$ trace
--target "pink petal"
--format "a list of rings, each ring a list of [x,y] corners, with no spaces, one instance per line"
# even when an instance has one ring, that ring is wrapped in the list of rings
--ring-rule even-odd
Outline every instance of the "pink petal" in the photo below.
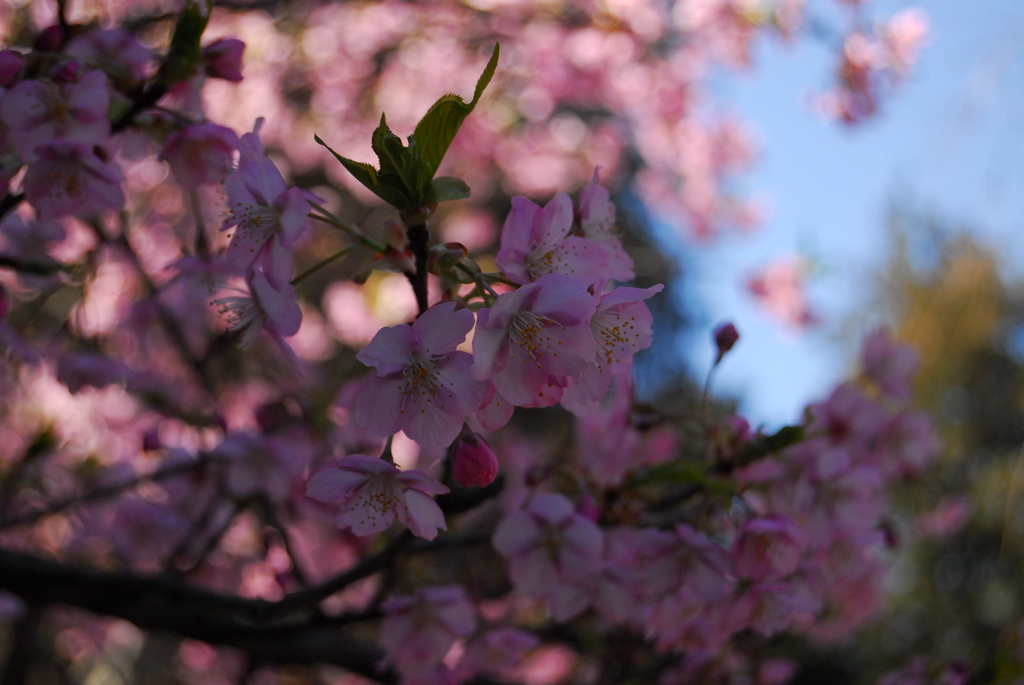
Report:
[[[306,495],[311,498],[322,502],[337,502],[342,501],[351,496],[352,492],[366,482],[368,475],[338,468],[330,468],[313,475],[307,483]]]
[[[401,373],[408,366],[412,363],[412,353],[416,346],[415,334],[410,326],[404,324],[380,329],[370,343],[355,356],[362,364],[377,368],[377,375],[383,377]]]
[[[405,494],[405,507],[398,508],[398,518],[417,536],[429,540],[435,539],[438,529],[447,530],[444,515],[434,499],[416,490],[408,490]]]
[[[456,310],[456,303],[448,302],[434,305],[428,309],[411,325],[418,339],[420,351],[429,356],[445,355],[453,351],[462,343],[474,324],[473,312],[467,309]]]

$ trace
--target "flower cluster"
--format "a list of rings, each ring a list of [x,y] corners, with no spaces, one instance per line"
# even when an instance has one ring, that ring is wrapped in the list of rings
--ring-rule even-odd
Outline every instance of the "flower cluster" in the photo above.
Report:
[[[626,285],[639,275],[620,235],[615,206],[598,177],[620,179],[627,144],[639,164],[633,196],[679,217],[700,237],[752,221],[752,209],[723,183],[753,156],[741,125],[698,115],[702,73],[715,62],[746,67],[757,32],[793,33],[800,21],[799,2],[568,3],[559,14],[539,3],[313,3],[302,18],[285,2],[278,16],[188,0],[177,16],[127,17],[131,3],[14,3],[0,12],[31,43],[0,51],[0,281],[0,544],[0,621],[45,621],[62,662],[91,681],[123,667],[121,653],[156,659],[187,682],[277,681],[268,663],[330,661],[363,677],[414,685],[496,678],[526,682],[584,681],[597,662],[579,651],[609,646],[603,680],[786,683],[795,668],[769,652],[769,639],[785,631],[828,642],[848,635],[868,620],[880,602],[888,487],[929,467],[936,445],[928,419],[908,409],[917,356],[880,329],[865,341],[862,377],[808,408],[804,422],[769,436],[708,406],[668,417],[634,397],[633,358],[651,344],[656,322],[647,304],[663,285]],[[489,43],[501,33],[510,76],[495,77],[496,48],[470,103],[446,94],[430,108],[418,100],[422,83],[457,85],[480,61],[468,47]],[[775,313],[799,326],[813,320],[793,273],[768,271],[750,286]],[[847,43],[843,86],[865,101],[847,107],[852,121],[876,109],[878,63]],[[904,75],[924,32],[919,15],[903,13],[882,32],[887,73]],[[313,125],[347,154],[364,135],[367,103],[372,103],[379,168],[336,157],[362,184],[352,185],[313,142]],[[126,623],[44,608],[57,601],[125,618],[146,629],[181,631],[169,657]],[[921,529],[945,535],[965,517],[964,506],[950,506]],[[471,181],[474,204],[439,212],[437,203],[468,197],[468,182],[433,174],[444,163]],[[717,365],[740,338],[734,326],[716,329]],[[406,145],[387,126],[412,129],[411,111],[428,111]],[[54,589],[23,571],[38,567],[67,580]],[[499,234],[483,208],[511,205]],[[248,653],[247,663],[199,640],[218,641]],[[498,201],[499,187],[547,199]],[[328,201],[292,184],[305,178]]]

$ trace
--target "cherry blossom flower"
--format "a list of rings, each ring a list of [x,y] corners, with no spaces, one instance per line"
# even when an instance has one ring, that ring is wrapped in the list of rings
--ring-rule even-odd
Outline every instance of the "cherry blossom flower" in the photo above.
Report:
[[[147,78],[152,70],[154,61],[152,51],[140,44],[130,32],[120,28],[95,29],[71,39],[66,46],[65,53],[80,58],[91,66],[102,69],[117,83],[129,87]]]
[[[468,310],[456,310],[456,303],[450,302],[436,305],[425,312],[411,325],[401,325],[381,329],[370,343],[357,354],[357,359],[378,371],[367,382],[363,395],[355,410],[355,419],[370,435],[383,437],[401,431],[425,447],[445,448],[459,435],[465,418],[479,407],[485,384],[473,379],[470,370],[473,363],[472,355],[455,349],[473,326],[473,313]]]
[[[228,214],[220,230],[235,228],[227,254],[228,259],[240,268],[246,269],[259,262],[270,281],[278,288],[291,278],[295,259],[290,249],[301,236],[307,224],[306,216],[311,208],[300,189],[287,187],[279,170],[264,154],[257,134],[263,120],[259,120],[254,131],[243,135],[240,142],[241,158],[239,168],[228,176],[224,184],[227,195]]]
[[[493,547],[509,560],[509,575],[517,590],[531,597],[544,597],[555,621],[567,621],[582,612],[591,601],[585,584],[595,579],[601,567],[603,536],[597,525],[575,511],[571,502],[560,494],[542,494],[536,496],[526,509],[514,512],[502,520],[494,532]]]
[[[462,657],[457,664],[456,673],[461,681],[469,680],[481,673],[489,673],[501,676],[506,676],[521,663],[525,653],[539,646],[540,641],[537,636],[515,628],[499,628],[484,632],[470,640]]]
[[[251,432],[240,432],[227,437],[210,454],[214,459],[223,460],[225,472],[224,483],[228,491],[237,498],[247,498],[261,493],[276,501],[284,501],[291,494],[293,486],[301,476],[313,453],[312,445],[301,435],[287,433],[280,435],[266,436]]]
[[[9,87],[14,84],[25,65],[25,58],[20,52],[9,49],[0,50],[0,87]]]
[[[107,115],[110,99],[110,91],[106,75],[100,71],[89,71],[78,82],[61,85],[35,80],[22,81],[13,86],[0,103],[0,116],[14,134],[14,142],[19,155],[23,161],[34,162],[39,156],[38,146],[56,141],[81,144],[89,147],[106,143],[110,135],[110,125]]]
[[[501,235],[501,247],[495,261],[499,268],[515,283],[523,284],[535,281],[546,274],[559,273],[583,282],[587,286],[608,278],[608,255],[604,250],[585,238],[570,235],[573,219],[572,201],[564,192],[559,192],[543,209],[526,198],[516,197],[512,199],[512,209],[506,219]]]
[[[337,526],[351,529],[354,534],[363,536],[386,530],[396,518],[410,529],[414,535],[430,540],[436,536],[438,529],[447,530],[443,514],[431,495],[447,493],[449,489],[421,470],[402,471],[381,459],[355,453],[340,460],[337,467],[320,471],[309,480],[306,493],[310,498],[327,503],[340,503],[341,509],[336,520]]]
[[[499,470],[498,460],[491,446],[481,437],[474,433],[468,433],[460,437],[452,455],[452,474],[456,483],[462,487],[468,487],[476,485],[485,486],[493,482],[497,475]]]
[[[430,586],[417,588],[413,596],[394,596],[385,601],[381,607],[385,614],[380,631],[381,643],[388,655],[386,661],[404,675],[413,675],[432,668],[440,664],[456,639],[469,634],[476,628],[476,613],[462,586]]]
[[[741,577],[756,580],[776,579],[786,576],[797,568],[802,554],[809,542],[807,535],[801,526],[787,516],[780,514],[773,514],[768,516],[751,519],[742,526],[733,544],[733,553],[736,572]]]
[[[168,162],[180,184],[186,188],[193,189],[205,184],[222,184],[233,169],[233,156],[239,145],[238,137],[231,129],[212,123],[203,123],[189,126],[182,130],[171,134],[160,151],[159,158]]]
[[[121,173],[112,164],[101,161],[90,146],[66,142],[54,142],[36,148],[37,159],[29,167],[24,180],[25,195],[30,204],[36,209],[40,220],[49,220],[69,215],[89,219],[107,208],[118,208],[124,204],[125,196],[121,186]]]
[[[244,42],[236,38],[221,38],[204,47],[202,53],[205,71],[208,76],[234,82],[240,82],[243,78],[241,72],[243,54],[246,46]]]
[[[747,289],[762,307],[784,324],[799,329],[813,324],[818,320],[810,306],[805,292],[804,275],[800,260],[782,259],[771,264],[765,269],[748,280]]]
[[[302,315],[294,287],[288,284],[281,288],[275,288],[261,270],[255,270],[248,279],[250,294],[227,296],[213,300],[213,304],[226,319],[230,333],[239,335],[239,347],[246,349],[252,346],[260,330],[266,330],[290,360],[299,365],[298,360],[283,338],[296,334],[301,324]]]
[[[611,202],[608,190],[598,184],[598,175],[599,169],[595,169],[593,177],[581,191],[578,201],[578,217],[582,236],[601,247],[608,256],[608,264],[607,277],[617,281],[628,281],[634,278],[633,262],[625,252],[616,232],[616,208]]]
[[[579,281],[559,274],[549,274],[514,291],[501,294],[491,308],[480,309],[473,341],[474,358],[472,375],[480,380],[491,379],[498,393],[517,407],[534,403],[544,406],[558,401],[562,391],[551,379],[558,381],[584,372],[589,368],[596,351],[596,342],[588,324],[596,308],[596,301]]]
[[[574,413],[583,414],[595,408],[597,403],[605,396],[612,379],[612,367],[631,364],[635,353],[650,346],[652,338],[652,315],[643,301],[664,289],[660,284],[650,288],[642,289],[626,287],[618,288],[595,297],[597,301],[597,309],[590,321],[590,328],[595,341],[596,353],[587,370],[577,377],[570,378],[562,396],[562,405]]]

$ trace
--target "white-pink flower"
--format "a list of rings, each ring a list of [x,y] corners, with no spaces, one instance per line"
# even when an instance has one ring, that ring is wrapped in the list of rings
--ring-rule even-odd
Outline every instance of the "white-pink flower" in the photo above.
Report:
[[[65,52],[109,73],[116,83],[131,85],[145,79],[153,69],[154,59],[153,52],[139,43],[131,33],[121,28],[94,29],[69,41]]]
[[[210,123],[203,123],[189,126],[169,136],[161,150],[159,158],[168,162],[180,184],[186,188],[193,189],[205,184],[222,184],[233,168],[234,154],[239,146],[238,137],[233,131],[225,127]]]
[[[119,170],[111,164],[101,161],[90,146],[67,142],[53,142],[36,148],[37,159],[29,167],[24,180],[25,197],[37,211],[39,219],[44,221],[70,215],[82,218],[90,218],[106,208],[117,208],[124,204],[125,196],[121,186],[121,175]]]
[[[380,641],[388,655],[386,662],[394,665],[403,676],[414,675],[440,665],[456,638],[470,634],[476,627],[476,613],[462,586],[447,586],[418,587],[413,596],[397,596],[389,598],[382,606],[385,616],[381,624]]]
[[[279,170],[265,155],[258,134],[262,118],[257,123],[254,131],[243,135],[239,145],[241,156],[239,167],[225,181],[228,211],[221,230],[235,228],[227,253],[227,259],[240,268],[247,269],[259,261],[271,282],[279,286],[291,278],[295,259],[291,249],[306,227],[310,206],[300,189],[287,187]]]
[[[217,298],[212,303],[225,318],[230,332],[239,336],[239,347],[246,349],[252,346],[261,330],[265,330],[293,363],[300,364],[284,338],[296,334],[301,326],[302,315],[294,287],[287,283],[278,288],[271,284],[262,270],[255,270],[249,274],[248,282],[250,293]]]
[[[780,514],[772,514],[767,516],[749,520],[741,528],[733,544],[733,557],[737,574],[741,577],[758,581],[782,578],[795,570],[800,562],[801,556],[809,543],[808,535],[801,526],[787,516]]]
[[[590,321],[590,328],[596,344],[596,354],[588,369],[577,377],[570,378],[562,396],[562,406],[577,414],[583,414],[594,409],[605,395],[612,380],[612,367],[631,364],[635,353],[650,346],[652,338],[652,315],[643,301],[664,289],[660,284],[646,289],[626,287],[618,288],[595,297],[597,301],[597,309]]]
[[[500,295],[492,308],[480,309],[473,344],[473,377],[482,380],[491,379],[498,393],[515,406],[533,405],[546,406],[558,401],[566,379],[585,372],[594,358],[596,346],[589,324],[597,303],[581,282],[559,274],[549,274],[514,291]]]
[[[425,447],[445,448],[460,434],[464,419],[478,408],[485,386],[471,376],[472,356],[456,349],[473,326],[473,313],[465,309],[456,311],[456,303],[450,302],[436,305],[427,310],[412,324],[383,328],[357,356],[358,360],[378,371],[367,382],[355,412],[356,421],[369,435],[383,437],[401,431]]]
[[[608,278],[608,256],[603,249],[585,238],[570,235],[573,225],[573,209],[571,199],[563,192],[559,192],[543,209],[524,197],[514,197],[501,234],[501,246],[495,261],[499,268],[513,281],[520,284],[532,282],[547,274],[557,273],[572,277],[588,286]]]
[[[578,201],[578,215],[582,237],[600,246],[608,256],[607,278],[619,281],[628,281],[634,279],[633,262],[625,252],[616,232],[616,211],[608,191],[598,183],[598,172],[596,168],[592,179],[581,191]]]
[[[37,146],[57,141],[64,141],[90,147],[104,144],[110,137],[110,123],[107,116],[110,99],[110,91],[106,76],[102,71],[89,71],[79,81],[61,85],[35,80],[24,80],[13,86],[0,103],[0,116],[12,131],[17,152],[23,161],[32,162],[38,158]]]
[[[322,502],[340,504],[341,509],[336,520],[338,526],[351,529],[354,534],[364,536],[385,530],[397,519],[411,530],[414,535],[430,540],[436,536],[438,529],[447,530],[442,510],[430,495],[447,493],[449,489],[425,472],[418,470],[402,471],[393,465],[377,458],[355,453],[340,460],[337,467],[324,470],[314,475],[307,484],[307,496]]]
[[[526,510],[513,512],[498,525],[493,538],[493,547],[509,560],[509,575],[517,590],[531,597],[545,597],[553,617],[558,621],[567,621],[582,612],[590,603],[589,583],[595,580],[601,568],[604,541],[602,532],[596,524],[576,512],[571,502],[560,494],[540,494],[533,499]]]

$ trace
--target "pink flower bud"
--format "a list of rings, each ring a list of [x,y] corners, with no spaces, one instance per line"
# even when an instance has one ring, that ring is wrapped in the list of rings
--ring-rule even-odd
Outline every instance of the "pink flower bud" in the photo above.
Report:
[[[462,487],[468,487],[476,485],[485,486],[491,483],[497,475],[499,466],[495,453],[488,443],[481,437],[474,433],[468,433],[460,438],[455,448],[453,456],[453,474],[455,482]]]
[[[18,76],[25,65],[25,59],[19,52],[8,49],[0,50],[0,86],[5,87],[9,87],[16,81]]]
[[[64,29],[58,24],[54,24],[42,30],[38,35],[34,43],[34,50],[40,52],[60,52],[64,41]]]
[[[716,363],[722,359],[733,347],[740,337],[738,331],[731,322],[721,324],[713,330],[713,338],[718,351]]]
[[[53,81],[57,83],[77,83],[81,80],[82,72],[82,66],[76,61],[68,61],[58,67],[53,71],[51,76]]]
[[[239,39],[231,38],[222,38],[203,48],[203,58],[207,75],[213,78],[218,78],[234,82],[240,82],[243,78],[241,72],[243,54],[245,47],[245,43]]]

